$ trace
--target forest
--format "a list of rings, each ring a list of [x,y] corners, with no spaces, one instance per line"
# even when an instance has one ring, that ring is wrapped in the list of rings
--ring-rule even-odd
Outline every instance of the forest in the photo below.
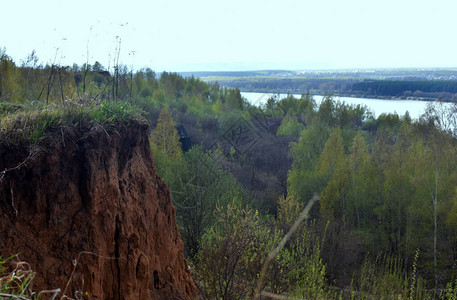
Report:
[[[382,81],[376,80],[378,81],[365,81],[354,84],[352,88],[354,91],[358,91],[366,93],[369,95],[392,96],[396,97],[403,96],[431,97],[434,95],[439,95],[438,97],[445,99],[446,98],[450,98],[457,93],[457,81],[453,80],[444,80],[426,81],[422,80],[406,81],[398,81],[388,80]]]
[[[13,61],[4,50],[0,50],[0,114],[2,121],[24,105],[62,105],[80,99],[97,103],[112,102],[139,107],[146,113],[150,122],[150,143],[158,173],[170,188],[180,233],[185,246],[185,254],[201,299],[246,299],[256,296],[256,286],[261,276],[264,295],[275,295],[276,299],[395,299],[457,299],[457,139],[457,107],[432,102],[417,121],[407,115],[385,114],[375,117],[366,106],[355,106],[336,101],[328,94],[319,106],[308,92],[297,98],[290,95],[283,99],[270,98],[262,107],[253,106],[241,97],[240,89],[223,87],[216,83],[206,83],[199,79],[166,72],[158,75],[150,69],[132,70],[122,64],[107,69],[99,63],[69,66],[41,65],[34,52],[20,64]],[[269,253],[276,247],[298,219],[312,198],[314,202],[306,218],[291,235],[288,241],[273,258],[267,269],[262,271]]]

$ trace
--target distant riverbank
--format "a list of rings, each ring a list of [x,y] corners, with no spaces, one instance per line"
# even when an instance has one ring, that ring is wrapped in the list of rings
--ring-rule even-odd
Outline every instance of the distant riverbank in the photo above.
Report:
[[[298,72],[284,71],[277,73],[267,72],[236,72],[232,74],[219,73],[209,74],[202,74],[201,79],[206,82],[217,83],[222,86],[230,88],[237,88],[244,92],[269,93],[294,93],[298,94],[308,91],[314,94],[333,94],[342,97],[380,99],[431,101],[457,102],[457,77],[455,73],[441,73],[441,71],[414,71],[410,72],[406,71],[391,72],[387,70],[375,73],[308,72],[302,73]]]

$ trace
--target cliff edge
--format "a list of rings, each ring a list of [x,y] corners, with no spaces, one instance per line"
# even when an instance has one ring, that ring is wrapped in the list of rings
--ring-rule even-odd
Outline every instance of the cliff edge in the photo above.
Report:
[[[0,171],[6,170],[0,174],[0,255],[4,257],[18,253],[21,259],[28,262],[37,274],[33,282],[33,291],[60,288],[67,297],[81,299],[191,299],[196,297],[196,290],[183,254],[184,249],[175,220],[175,209],[172,204],[169,190],[156,173],[147,135],[148,126],[140,121],[128,124],[107,129],[101,125],[93,125],[84,130],[74,130],[66,126],[55,130],[53,137],[34,145],[33,151],[19,143],[0,143]]]

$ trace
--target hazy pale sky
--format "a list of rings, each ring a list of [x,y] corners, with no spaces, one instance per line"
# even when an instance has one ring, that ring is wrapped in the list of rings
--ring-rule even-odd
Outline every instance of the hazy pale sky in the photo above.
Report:
[[[106,67],[112,66],[119,38],[121,42],[120,63],[137,68],[149,66],[156,71],[290,69],[379,68],[410,67],[457,67],[457,0],[325,0],[232,0],[228,1],[206,0],[117,1],[93,0],[64,1],[60,0],[1,1],[0,45],[18,64],[34,50],[43,63],[57,62],[63,65],[80,64],[85,62],[89,52],[89,63],[100,62]]]

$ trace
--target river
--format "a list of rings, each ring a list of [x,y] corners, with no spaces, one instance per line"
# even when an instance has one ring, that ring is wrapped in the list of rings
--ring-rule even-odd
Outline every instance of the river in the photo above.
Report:
[[[362,105],[366,105],[374,114],[376,118],[383,113],[396,113],[401,116],[402,116],[408,111],[412,119],[417,119],[425,112],[426,106],[430,102],[414,100],[402,100],[374,99],[364,98],[342,97],[333,97],[335,100],[355,105],[361,104]],[[264,93],[242,92],[241,95],[245,98],[253,105],[262,105],[271,97],[278,94]],[[318,105],[319,105],[324,97],[317,95],[312,96]],[[287,94],[279,94],[279,99],[287,96]],[[294,97],[299,98],[302,96],[294,93]]]

